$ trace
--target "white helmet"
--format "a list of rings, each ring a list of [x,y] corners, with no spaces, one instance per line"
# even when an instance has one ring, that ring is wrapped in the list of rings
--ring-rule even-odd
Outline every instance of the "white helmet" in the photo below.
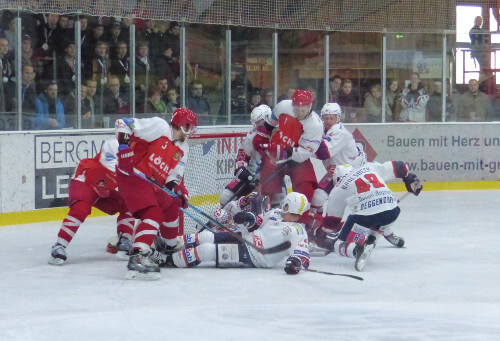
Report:
[[[115,136],[121,146],[123,144],[128,144],[130,135],[133,133],[130,127],[126,125],[126,124],[123,119],[117,119],[115,122]]]
[[[353,167],[352,166],[347,164],[342,164],[344,165],[338,165],[335,169],[333,176],[333,181],[334,185],[336,185],[341,182],[344,177],[353,171]]]
[[[322,118],[324,115],[336,115],[339,121],[341,117],[341,110],[340,106],[336,103],[326,103],[321,110],[321,114]]]
[[[302,214],[310,209],[310,205],[305,195],[301,193],[295,192],[290,192],[285,198],[282,203],[283,212],[288,213],[292,213],[301,215]]]
[[[212,215],[212,218],[218,222],[219,223],[227,227],[228,228],[234,228],[235,226],[232,216],[226,209],[222,208],[215,210]],[[216,226],[215,229],[219,229]]]
[[[271,108],[267,105],[263,104],[258,106],[253,109],[250,116],[250,120],[253,126],[255,126],[255,123],[260,120],[264,119],[265,120],[269,117],[271,116],[272,112]]]

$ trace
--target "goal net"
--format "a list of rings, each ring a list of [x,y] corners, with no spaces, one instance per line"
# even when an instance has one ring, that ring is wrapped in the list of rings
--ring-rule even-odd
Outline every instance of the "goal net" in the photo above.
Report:
[[[223,133],[219,134],[200,134],[189,138],[190,148],[184,178],[185,184],[190,196],[189,203],[202,209],[205,213],[210,214],[219,207],[219,197],[221,192],[234,176],[235,162],[237,152],[246,133]],[[196,222],[185,214],[183,215],[184,233],[196,233]],[[189,213],[204,222],[208,221],[203,216],[197,213],[192,209],[188,209]]]

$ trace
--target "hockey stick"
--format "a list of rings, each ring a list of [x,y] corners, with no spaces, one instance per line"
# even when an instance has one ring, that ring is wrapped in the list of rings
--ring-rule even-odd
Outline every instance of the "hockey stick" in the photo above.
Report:
[[[345,274],[341,274],[324,271],[317,270],[313,269],[304,269],[304,271],[311,272],[319,273],[329,275],[341,276],[348,277],[358,280],[362,281],[365,280],[361,277],[353,275]]]
[[[191,208],[196,212],[200,214],[206,218],[212,223],[221,228],[228,233],[233,237],[239,241],[244,243],[258,252],[262,254],[270,254],[279,252],[288,249],[292,244],[288,241],[284,242],[273,247],[267,248],[263,248],[256,246],[252,243],[244,238],[239,234],[231,230],[227,227],[221,224],[197,207],[188,203],[187,203],[189,208]],[[149,179],[141,172],[137,170],[134,170],[134,174],[141,178],[146,180],[158,188],[162,190],[173,197],[179,196],[172,191],[160,186]],[[210,232],[215,233],[215,231],[206,224],[197,218],[191,213],[183,208],[179,209],[195,221],[210,231]]]

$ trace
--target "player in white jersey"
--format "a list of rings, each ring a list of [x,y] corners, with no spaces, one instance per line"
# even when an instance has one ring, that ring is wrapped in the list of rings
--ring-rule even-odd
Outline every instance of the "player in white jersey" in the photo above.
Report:
[[[282,209],[273,209],[266,213],[260,228],[255,226],[257,221],[255,215],[250,212],[240,212],[234,216],[234,222],[239,226],[243,238],[258,247],[269,248],[290,240],[291,247],[286,250],[264,255],[242,243],[229,234],[222,232],[214,234],[208,231],[185,236],[186,244],[186,249],[167,257],[166,263],[178,267],[192,267],[207,261],[215,261],[217,267],[246,267],[269,268],[273,267],[286,259],[284,271],[288,274],[296,274],[303,268],[307,269],[310,261],[307,245],[308,245],[307,236],[304,225],[299,222],[300,216],[310,208],[306,197],[302,193],[290,192],[282,202]]]
[[[402,178],[409,192],[418,195],[422,189],[422,185],[415,174],[409,173],[406,165],[399,161],[390,161],[382,164],[378,163],[368,163],[355,169],[349,165],[342,165],[337,167],[334,174],[334,180],[335,186],[331,192],[329,197],[324,226],[331,230],[341,230],[335,239],[325,238],[326,248],[333,250],[341,256],[356,258],[355,269],[362,271],[370,254],[375,246],[377,236],[382,233],[388,241],[399,247],[403,246],[404,242],[402,238],[394,236],[391,230],[391,226],[399,215],[398,200],[384,182],[398,178]],[[346,239],[353,228],[368,232],[368,237],[364,245],[355,241],[350,242]]]
[[[292,183],[293,191],[304,194],[310,201],[317,186],[317,181],[314,169],[310,159],[314,154],[321,143],[323,127],[321,121],[315,112],[311,111],[312,101],[312,96],[309,91],[297,90],[290,100],[284,100],[278,103],[273,111],[273,115],[268,119],[263,126],[259,127],[253,141],[254,148],[263,155],[263,161],[261,175],[261,182],[266,184],[261,190],[264,195],[269,195],[274,203],[280,202],[281,184],[285,175],[289,175]],[[270,136],[276,126],[277,132]]]
[[[262,163],[262,155],[253,147],[253,140],[257,133],[257,129],[271,116],[272,112],[271,108],[266,105],[259,105],[252,110],[250,118],[253,127],[243,140],[236,159],[235,178],[225,187],[220,196],[220,201],[221,207],[224,207],[229,201],[251,193],[259,176],[260,167]]]
[[[324,128],[322,141],[316,153],[316,158],[322,161],[327,171],[323,178],[319,182],[311,203],[311,210],[321,214],[323,210],[324,203],[333,187],[333,174],[336,165],[348,164],[356,168],[362,165],[366,162],[366,156],[364,152],[359,150],[352,135],[340,121],[341,115],[341,107],[336,103],[326,103],[321,110],[321,116]]]

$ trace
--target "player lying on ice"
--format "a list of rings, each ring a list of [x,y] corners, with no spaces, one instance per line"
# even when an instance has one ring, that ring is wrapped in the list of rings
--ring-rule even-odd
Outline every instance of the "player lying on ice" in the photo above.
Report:
[[[359,271],[363,270],[380,234],[384,236],[390,243],[401,248],[404,244],[403,238],[395,236],[392,232],[391,227],[401,212],[398,206],[398,200],[387,186],[385,181],[402,178],[409,192],[418,195],[422,189],[422,185],[416,175],[408,172],[408,167],[401,161],[390,161],[382,164],[378,163],[368,163],[355,169],[349,165],[343,165],[336,167],[333,178],[334,187],[329,196],[323,227],[315,230],[314,237],[318,245],[345,257],[355,258],[355,268]],[[366,231],[367,237],[365,242],[355,240],[349,241],[348,236],[353,229],[360,231]]]
[[[81,225],[91,212],[91,208],[95,207],[107,214],[113,215],[119,212],[117,219],[117,243],[114,247],[113,253],[117,252],[121,255],[128,255],[132,248],[131,240],[134,233],[134,219],[128,211],[120,194],[117,190],[117,185],[115,177],[115,167],[117,163],[118,146],[128,144],[129,137],[132,133],[131,129],[125,125],[124,120],[116,120],[115,131],[116,138],[104,141],[101,150],[95,157],[81,160],[69,184],[69,196],[68,201],[70,210],[67,216],[63,221],[58,234],[57,242],[52,246],[51,257],[48,264],[61,265],[67,260],[66,250]]]
[[[186,249],[170,255],[163,255],[162,262],[166,265],[185,268],[196,266],[203,262],[213,261],[218,268],[236,267],[261,268],[270,268],[275,266],[286,259],[284,271],[288,274],[296,274],[303,268],[308,268],[310,260],[307,246],[308,242],[304,224],[299,223],[300,216],[310,208],[309,204],[305,195],[295,192],[290,192],[283,201],[281,209],[273,209],[266,213],[260,227],[256,226],[257,220],[253,213],[243,211],[234,215],[234,221],[238,227],[242,237],[257,247],[269,248],[287,241],[291,242],[291,247],[282,251],[264,255],[236,239],[230,234],[226,232],[213,233],[206,231],[185,236]]]

